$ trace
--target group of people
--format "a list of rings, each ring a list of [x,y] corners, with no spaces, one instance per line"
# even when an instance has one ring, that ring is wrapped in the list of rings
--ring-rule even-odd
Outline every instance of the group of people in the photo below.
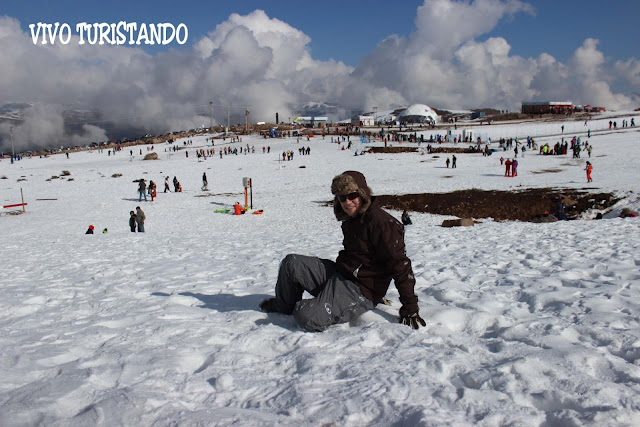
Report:
[[[139,202],[142,201],[143,196],[145,201],[147,201],[147,191],[151,198],[151,201],[153,201],[157,194],[157,187],[153,180],[151,180],[148,186],[148,188],[145,179],[140,179],[138,182]]]
[[[129,226],[131,232],[145,232],[144,224],[146,219],[146,215],[140,206],[136,206],[136,211],[130,211]],[[84,234],[94,234],[94,225],[89,225],[87,230]],[[107,234],[109,229],[105,228],[103,230],[103,234]]]
[[[634,127],[635,125],[635,121],[633,117],[632,119],[631,117],[630,122],[627,120],[623,120],[622,125],[623,129],[625,127],[630,127],[628,126]],[[615,121],[609,121],[609,129],[617,129],[617,122]]]
[[[176,176],[174,176],[173,179],[174,192],[182,192],[182,187]],[[171,192],[169,184],[169,176],[165,176],[165,181],[164,192]]]
[[[505,162],[505,160],[502,156],[500,159],[501,166],[504,162],[505,168],[505,172],[504,176],[507,177],[516,177],[517,175],[518,160],[515,158],[512,160],[507,158]]]
[[[136,227],[138,232],[143,232],[145,231],[144,227],[144,223],[146,219],[146,216],[142,209],[138,206],[135,211],[130,211],[129,225],[131,232],[136,232]]]
[[[144,224],[146,216],[142,209],[138,206],[135,211],[130,211],[129,225],[131,232],[140,232],[144,232]],[[141,202],[143,195],[146,202],[147,201],[146,194],[147,189],[153,200],[156,195],[156,185],[151,179],[148,188],[144,179],[140,179],[138,189],[140,193],[140,200]],[[94,226],[90,224],[85,234],[94,234]],[[103,230],[103,234],[107,233],[109,229],[105,228]]]
[[[147,192],[151,197],[152,202],[157,195],[157,186],[153,180],[150,180],[148,187],[145,179],[139,179],[138,183],[139,201],[142,201],[143,197],[146,202],[147,200]],[[174,192],[182,192],[182,186],[175,175],[172,180]],[[164,193],[171,192],[169,181],[170,177],[166,175],[164,183]],[[206,173],[203,173],[203,185],[202,190],[208,190],[208,184],[207,180]]]
[[[282,156],[282,160],[285,161],[285,160],[288,161],[293,160],[293,158],[294,154],[292,150],[286,150],[288,151],[283,151]]]
[[[94,234],[94,227],[93,225],[89,225],[87,231],[86,230],[85,234]],[[108,229],[106,228],[103,229],[103,234],[107,234],[108,233]]]
[[[448,169],[451,163],[451,168],[456,168],[457,166],[457,159],[455,155],[452,155],[452,160],[450,160],[447,156],[446,161],[446,166]]]
[[[215,154],[215,148],[207,149],[205,151],[204,147],[203,149],[196,150],[196,153],[198,161],[202,161],[207,159],[208,155],[209,157]]]
[[[247,145],[244,149],[242,146],[238,147],[230,148],[232,147],[225,147],[220,149],[220,158],[222,159],[223,155],[236,155],[241,154],[244,152],[245,155],[249,153],[255,153],[255,146],[249,147],[247,143]]]
[[[539,153],[543,155],[566,155],[568,148],[568,142],[558,142],[552,147],[547,143],[541,146],[540,145]]]

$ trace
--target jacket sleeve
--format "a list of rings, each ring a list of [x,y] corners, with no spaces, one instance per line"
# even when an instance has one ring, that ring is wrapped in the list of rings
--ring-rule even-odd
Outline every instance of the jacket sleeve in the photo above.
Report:
[[[415,280],[410,259],[407,257],[406,252],[404,238],[404,226],[394,218],[390,216],[388,220],[379,228],[379,233],[376,240],[376,251],[383,254],[388,263],[392,277],[399,294],[400,301],[402,305],[399,312],[401,316],[418,313],[418,299],[414,292]]]

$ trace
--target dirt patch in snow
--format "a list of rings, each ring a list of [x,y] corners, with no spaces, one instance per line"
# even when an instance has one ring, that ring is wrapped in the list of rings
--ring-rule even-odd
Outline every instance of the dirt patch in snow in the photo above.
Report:
[[[391,147],[367,147],[366,151],[370,153],[383,153],[387,154],[406,153],[413,153],[422,150],[426,153],[428,143],[425,142],[423,147],[420,148],[416,147],[390,146]],[[432,144],[431,154],[442,153],[463,154],[476,153],[480,152],[474,146],[462,147],[442,147]]]
[[[365,150],[370,153],[387,153],[387,154],[391,153],[395,154],[396,153],[403,153],[407,152],[411,153],[414,152],[418,152],[418,147],[409,147],[395,146],[390,147],[369,147]]]
[[[564,189],[540,188],[517,191],[488,191],[475,189],[458,191],[447,193],[435,193],[392,195],[378,195],[378,199],[385,208],[397,210],[404,210],[442,215],[448,215],[464,218],[492,218],[499,221],[534,221],[546,212],[555,214],[559,197],[564,197],[567,217],[577,217],[582,213],[590,209],[606,210],[619,200],[610,193],[593,193],[586,189],[580,190]]]

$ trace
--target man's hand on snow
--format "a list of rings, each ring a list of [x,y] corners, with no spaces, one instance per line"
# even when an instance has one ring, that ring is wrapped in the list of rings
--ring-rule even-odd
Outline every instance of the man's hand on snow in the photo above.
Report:
[[[414,329],[418,329],[421,324],[424,328],[426,326],[426,322],[420,317],[418,313],[402,316],[400,318],[400,323],[410,326]]]

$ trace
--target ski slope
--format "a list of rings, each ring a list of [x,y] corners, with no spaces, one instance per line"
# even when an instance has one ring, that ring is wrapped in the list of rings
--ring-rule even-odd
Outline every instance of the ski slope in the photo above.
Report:
[[[598,129],[593,121],[593,190],[615,192],[623,200],[601,221],[590,220],[596,213],[587,213],[583,220],[543,224],[484,221],[470,228],[441,229],[442,216],[414,213],[406,234],[407,253],[412,261],[421,315],[428,325],[416,331],[397,323],[398,294],[392,285],[388,296],[394,305],[375,308],[352,324],[334,326],[322,333],[302,333],[290,316],[260,313],[257,303],[273,294],[279,262],[289,252],[335,259],[341,247],[341,231],[328,202],[332,177],[348,169],[363,171],[375,195],[449,191],[468,188],[511,190],[533,187],[587,188],[583,159],[526,152],[516,178],[504,178],[498,155],[458,155],[457,170],[445,169],[445,156],[419,153],[355,155],[317,135],[313,140],[244,138],[241,144],[216,141],[216,155],[198,163],[194,149],[207,147],[204,136],[193,138],[188,154],[169,152],[170,145],[154,146],[158,161],[142,161],[148,147],[126,148],[114,155],[91,151],[22,160],[13,165],[3,158],[0,166],[0,199],[4,205],[20,202],[21,188],[28,204],[24,215],[0,215],[0,294],[0,426],[226,425],[259,426],[344,425],[351,426],[532,425],[640,425],[640,220],[616,218],[624,206],[638,211],[640,140],[639,128]],[[214,212],[244,201],[242,177],[253,178],[253,209],[263,209],[265,214],[236,216]],[[141,178],[157,182],[159,193],[155,202],[138,202],[136,181]],[[554,142],[562,137],[559,123],[530,125],[526,132]],[[147,215],[144,234],[128,231],[129,211],[140,205]],[[255,153],[218,157],[220,146],[255,146]],[[181,193],[163,193],[164,176],[177,176],[185,190]],[[522,125],[494,124],[491,132],[522,137]],[[564,123],[567,139],[584,131],[582,122]],[[294,150],[293,161],[280,161],[283,150]],[[200,190],[203,171],[208,175],[209,192]],[[310,156],[298,155],[299,146],[312,147]],[[533,173],[548,168],[561,169],[556,173]],[[83,234],[91,223],[98,234]],[[354,137],[354,150],[364,148]]]

